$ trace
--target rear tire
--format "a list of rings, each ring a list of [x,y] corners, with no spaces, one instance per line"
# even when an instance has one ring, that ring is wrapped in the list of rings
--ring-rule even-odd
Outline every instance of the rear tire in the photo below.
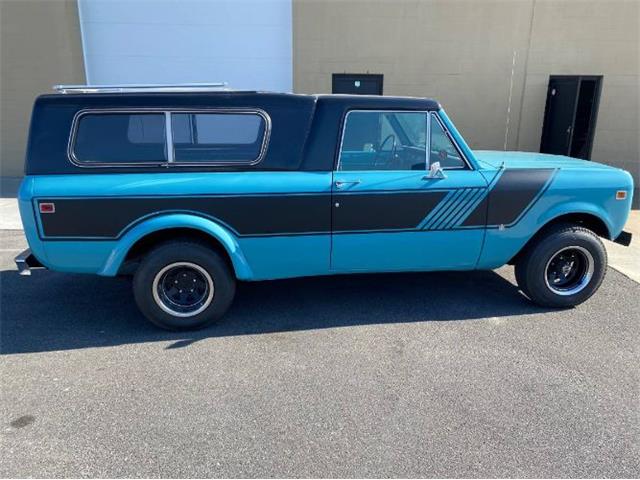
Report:
[[[159,245],[144,257],[134,276],[133,283],[134,297],[140,310],[148,320],[158,327],[169,330],[190,330],[202,328],[221,318],[231,305],[235,294],[235,278],[228,264],[220,254],[203,244],[191,241],[174,241]]]
[[[595,233],[583,227],[567,224],[554,226],[533,244],[529,246],[527,250],[515,266],[516,281],[524,294],[537,304],[546,307],[565,308],[575,306],[584,302],[596,292],[605,277],[607,265],[607,254],[603,243]]]

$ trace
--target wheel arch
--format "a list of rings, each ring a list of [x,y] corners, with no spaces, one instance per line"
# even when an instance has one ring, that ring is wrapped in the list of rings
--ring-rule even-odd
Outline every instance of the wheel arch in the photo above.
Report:
[[[248,279],[252,278],[252,273],[235,235],[223,226],[210,219],[188,214],[179,213],[157,216],[140,223],[123,235],[118,241],[101,270],[98,274],[106,276],[114,276],[125,271],[127,267],[133,265],[137,259],[156,245],[170,240],[190,238],[206,244],[223,255],[229,263],[237,279]]]
[[[582,212],[574,212],[558,214],[550,219],[539,228],[536,232],[508,262],[509,266],[515,264],[527,250],[530,246],[534,244],[552,228],[560,224],[566,224],[579,225],[592,231],[600,237],[610,240],[611,238],[610,228],[606,221],[600,216],[591,212]]]

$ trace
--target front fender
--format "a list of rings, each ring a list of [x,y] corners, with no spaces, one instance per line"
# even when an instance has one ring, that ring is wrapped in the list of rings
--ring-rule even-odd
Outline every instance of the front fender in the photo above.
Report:
[[[252,272],[235,236],[226,228],[209,219],[189,214],[177,213],[153,217],[138,224],[126,232],[117,242],[98,274],[105,276],[115,276],[118,272],[131,247],[140,239],[152,233],[173,228],[189,228],[200,231],[212,236],[224,247],[230,258],[237,278],[242,280],[252,278]]]
[[[612,215],[608,214],[606,208],[594,203],[578,200],[568,200],[560,202],[553,196],[545,196],[515,225],[504,229],[490,228],[486,230],[485,242],[481,256],[477,266],[478,269],[495,269],[505,264],[517,254],[537,232],[550,222],[564,215],[573,214],[590,214],[602,220],[608,231],[609,239],[619,233],[617,226],[621,220],[612,221]],[[620,231],[623,226],[619,226]]]

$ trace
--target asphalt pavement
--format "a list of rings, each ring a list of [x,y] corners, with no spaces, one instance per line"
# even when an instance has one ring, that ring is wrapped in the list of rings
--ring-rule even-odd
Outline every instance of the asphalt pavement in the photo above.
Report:
[[[640,285],[611,269],[601,289],[589,302],[570,310],[547,310],[531,305],[516,288],[511,267],[494,272],[346,276],[241,284],[232,310],[220,324],[196,333],[167,333],[150,326],[135,309],[129,280],[38,271],[30,277],[18,277],[11,258],[26,245],[21,232],[1,231],[0,236],[0,305],[1,431],[0,475],[4,477],[278,477],[640,477]]]

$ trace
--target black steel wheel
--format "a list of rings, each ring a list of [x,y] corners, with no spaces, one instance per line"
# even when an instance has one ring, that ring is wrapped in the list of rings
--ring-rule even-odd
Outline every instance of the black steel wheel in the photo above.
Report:
[[[547,262],[546,271],[546,284],[548,288],[558,295],[568,296],[578,293],[587,287],[593,275],[595,266],[593,256],[586,248],[578,246],[569,246],[561,249]]]
[[[600,286],[605,276],[607,264],[607,256],[605,248],[598,236],[590,230],[576,225],[561,224],[551,228],[530,246],[515,266],[516,279],[523,293],[538,305],[549,307],[571,307],[584,302],[594,294]]]
[[[194,316],[203,311],[208,307],[214,298],[215,288],[213,280],[207,271],[201,266],[191,262],[176,262],[166,266],[157,273],[153,282],[153,296],[159,307],[169,314],[180,317],[187,317]]]
[[[145,256],[135,274],[133,283],[135,299],[141,312],[153,323],[159,327],[171,330],[184,330],[201,328],[222,317],[232,302],[235,292],[235,278],[226,260],[216,251],[203,244],[190,241],[175,241],[162,244],[151,251]]]

